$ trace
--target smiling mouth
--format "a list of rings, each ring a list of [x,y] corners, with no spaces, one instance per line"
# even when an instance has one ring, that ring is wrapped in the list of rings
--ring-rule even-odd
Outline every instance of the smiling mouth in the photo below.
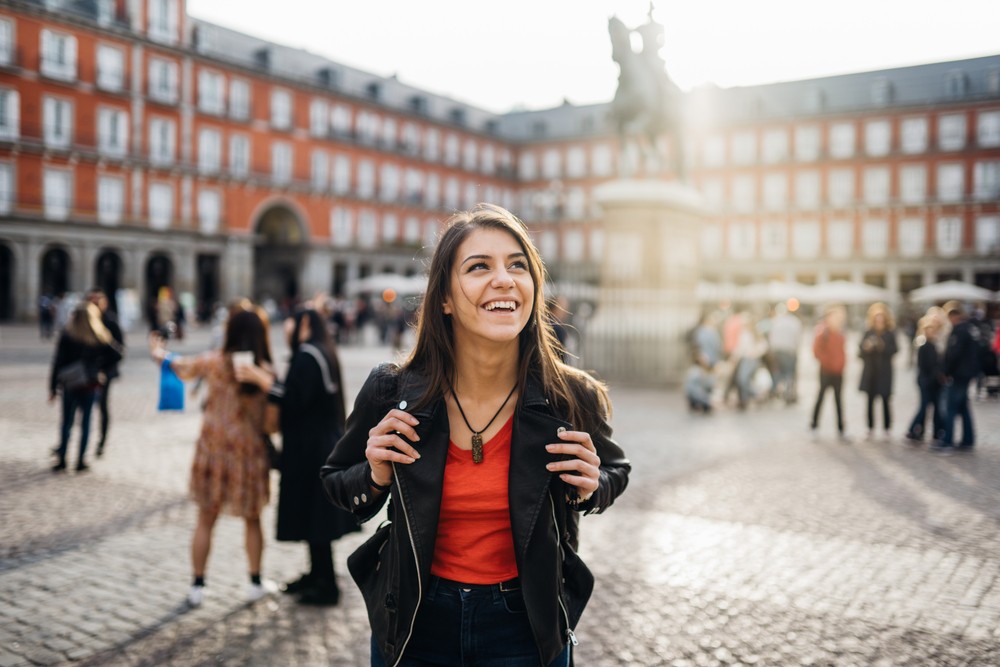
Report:
[[[490,312],[500,311],[513,313],[517,308],[517,303],[513,301],[494,301],[485,305],[483,308]]]

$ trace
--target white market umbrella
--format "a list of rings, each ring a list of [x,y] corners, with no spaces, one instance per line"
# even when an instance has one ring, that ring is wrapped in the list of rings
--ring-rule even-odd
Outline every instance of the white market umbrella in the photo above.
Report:
[[[997,292],[968,283],[955,280],[950,280],[924,286],[911,291],[908,296],[912,302],[930,303],[949,300],[974,301],[995,301],[998,297]]]
[[[886,289],[862,283],[840,280],[817,284],[812,287],[807,294],[807,298],[800,300],[806,303],[814,304],[833,303],[853,304],[870,303],[881,301],[893,301],[897,298],[894,293]]]
[[[364,293],[381,293],[388,289],[395,291],[399,296],[417,295],[422,294],[426,289],[427,281],[426,276],[406,276],[390,273],[380,273],[348,281],[345,286],[346,295],[352,296]]]
[[[713,283],[704,281],[700,281],[696,287],[696,297],[699,302],[706,303],[724,301],[736,301],[741,299],[741,287],[733,283],[726,282],[722,283]]]
[[[766,283],[760,283],[746,286],[741,289],[741,300],[748,302],[774,302],[785,301],[792,298],[797,299],[801,302],[807,302],[808,296],[814,288],[811,286],[792,281],[778,281],[774,280]]]

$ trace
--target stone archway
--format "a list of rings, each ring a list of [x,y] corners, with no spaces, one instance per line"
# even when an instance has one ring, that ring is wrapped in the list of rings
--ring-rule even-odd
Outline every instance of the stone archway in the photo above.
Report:
[[[285,315],[301,296],[301,273],[307,258],[307,239],[304,224],[297,212],[284,203],[277,203],[265,209],[258,219],[255,228],[253,299],[260,303],[272,301]]]
[[[8,321],[14,318],[16,310],[14,298],[15,258],[12,249],[5,243],[0,243],[0,321]]]
[[[39,267],[40,271],[40,295],[62,295],[71,290],[70,279],[71,258],[66,249],[57,246],[51,247],[42,254]]]
[[[117,312],[118,308],[116,295],[122,284],[123,261],[116,251],[109,249],[105,249],[96,257],[94,268],[94,286],[102,290],[107,296],[110,310]]]
[[[165,287],[172,288],[174,275],[173,261],[165,253],[153,253],[147,259],[145,271],[145,293],[143,297],[144,310],[147,320],[152,324],[156,322],[155,310],[160,290]]]

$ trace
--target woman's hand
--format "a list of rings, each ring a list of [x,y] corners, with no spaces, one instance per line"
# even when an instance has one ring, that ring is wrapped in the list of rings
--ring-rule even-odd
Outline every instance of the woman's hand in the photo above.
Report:
[[[547,469],[552,472],[559,472],[562,481],[577,488],[580,502],[587,501],[599,486],[601,462],[590,434],[577,431],[559,430],[558,435],[565,442],[546,445],[547,451],[553,454],[567,455],[571,458],[546,464]]]
[[[370,431],[365,454],[371,468],[372,482],[381,486],[388,486],[393,482],[392,462],[411,464],[421,456],[418,451],[402,438],[415,442],[420,439],[414,428],[419,424],[418,420],[408,413],[398,409],[393,409]]]
[[[234,371],[237,382],[255,384],[265,393],[269,392],[274,382],[274,378],[270,371],[253,364],[234,366]]]

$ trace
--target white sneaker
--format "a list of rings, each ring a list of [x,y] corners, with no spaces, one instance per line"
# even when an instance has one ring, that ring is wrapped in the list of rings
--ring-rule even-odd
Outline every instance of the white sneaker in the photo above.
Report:
[[[190,589],[187,598],[188,605],[192,607],[198,607],[203,603],[205,587],[193,585]]]
[[[278,587],[276,583],[270,580],[265,579],[259,584],[250,583],[247,589],[246,598],[247,602],[254,602],[268,595],[274,594],[278,591]]]

